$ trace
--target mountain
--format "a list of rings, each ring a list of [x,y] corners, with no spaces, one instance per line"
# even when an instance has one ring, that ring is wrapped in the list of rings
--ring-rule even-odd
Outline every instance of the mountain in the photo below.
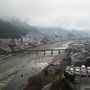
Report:
[[[29,25],[19,21],[10,21],[12,22],[0,20],[0,38],[17,38],[17,39],[22,37],[23,36],[27,35],[29,32],[39,33],[41,33],[37,31],[35,27],[31,26],[29,26]]]
[[[57,27],[42,27],[44,28],[40,27],[37,27],[39,31],[45,34],[45,33],[52,36],[58,37],[62,37],[64,39],[72,39],[83,38],[90,37],[90,32],[89,31],[85,32],[87,31],[78,30],[72,29],[74,30],[67,30],[63,28]]]
[[[16,38],[18,39],[22,37],[27,35],[28,36],[29,36],[31,40],[32,37],[37,40],[38,39],[42,41],[45,39],[47,41],[53,41],[51,40],[55,41],[55,40],[57,41],[62,39],[63,40],[78,38],[81,38],[90,36],[90,33],[84,31],[78,30],[68,30],[58,27],[38,27],[30,25],[25,22],[20,22],[22,21],[16,20],[6,21],[0,20],[0,38]],[[29,34],[31,35],[28,35]]]

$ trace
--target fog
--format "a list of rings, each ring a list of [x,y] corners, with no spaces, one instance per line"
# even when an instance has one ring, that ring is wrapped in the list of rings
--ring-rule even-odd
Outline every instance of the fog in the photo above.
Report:
[[[90,28],[90,0],[0,0],[0,18],[5,20],[10,19],[19,19],[23,21],[25,21],[30,24],[32,25],[41,26],[57,26],[62,27],[68,29],[74,29],[85,30],[89,30]]]

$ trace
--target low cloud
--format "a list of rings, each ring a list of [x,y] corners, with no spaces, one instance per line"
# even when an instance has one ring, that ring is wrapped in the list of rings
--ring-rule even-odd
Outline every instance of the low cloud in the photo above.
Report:
[[[75,28],[82,29],[90,29],[90,0],[0,0],[0,18],[7,19],[13,19],[11,18],[17,19],[17,18],[25,20],[30,24],[40,26],[59,26],[71,29]]]

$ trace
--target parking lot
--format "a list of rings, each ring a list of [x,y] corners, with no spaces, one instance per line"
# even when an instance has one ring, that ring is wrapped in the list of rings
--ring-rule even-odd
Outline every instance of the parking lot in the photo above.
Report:
[[[70,72],[76,75],[77,76],[86,77],[90,77],[90,67],[88,66],[89,67],[85,67],[85,65],[80,66],[82,67],[72,65],[71,66],[67,66],[65,70]]]
[[[70,72],[75,74],[76,75],[76,79],[77,83],[75,85],[75,90],[90,90],[90,74],[88,74],[88,70],[90,70],[90,68],[85,67],[85,65],[83,68],[83,64],[81,67],[75,66],[71,65],[73,66],[67,66],[66,68],[66,72],[68,70]],[[82,71],[84,72],[86,73],[82,73]]]

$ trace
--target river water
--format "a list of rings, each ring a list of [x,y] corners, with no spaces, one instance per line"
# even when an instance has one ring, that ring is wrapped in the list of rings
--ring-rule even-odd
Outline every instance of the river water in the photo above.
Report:
[[[54,56],[58,55],[58,52],[56,51],[53,52],[53,55],[51,55],[51,52],[47,51],[45,55],[42,53],[38,53],[38,55],[34,54],[30,55],[32,56],[28,55],[23,58],[25,59],[22,65],[23,66],[22,69],[17,72],[19,73],[15,73],[17,74],[11,76],[9,79],[8,81],[8,79],[6,80],[2,83],[1,82],[2,86],[5,86],[0,90],[22,90],[25,85],[27,84],[28,78],[38,73],[42,70],[49,64],[51,63]],[[66,43],[65,43],[61,46],[55,47],[55,49],[64,49],[68,48],[68,45],[72,42],[68,42]],[[20,65],[17,67],[20,67],[21,63]],[[34,58],[31,58],[32,57]]]

